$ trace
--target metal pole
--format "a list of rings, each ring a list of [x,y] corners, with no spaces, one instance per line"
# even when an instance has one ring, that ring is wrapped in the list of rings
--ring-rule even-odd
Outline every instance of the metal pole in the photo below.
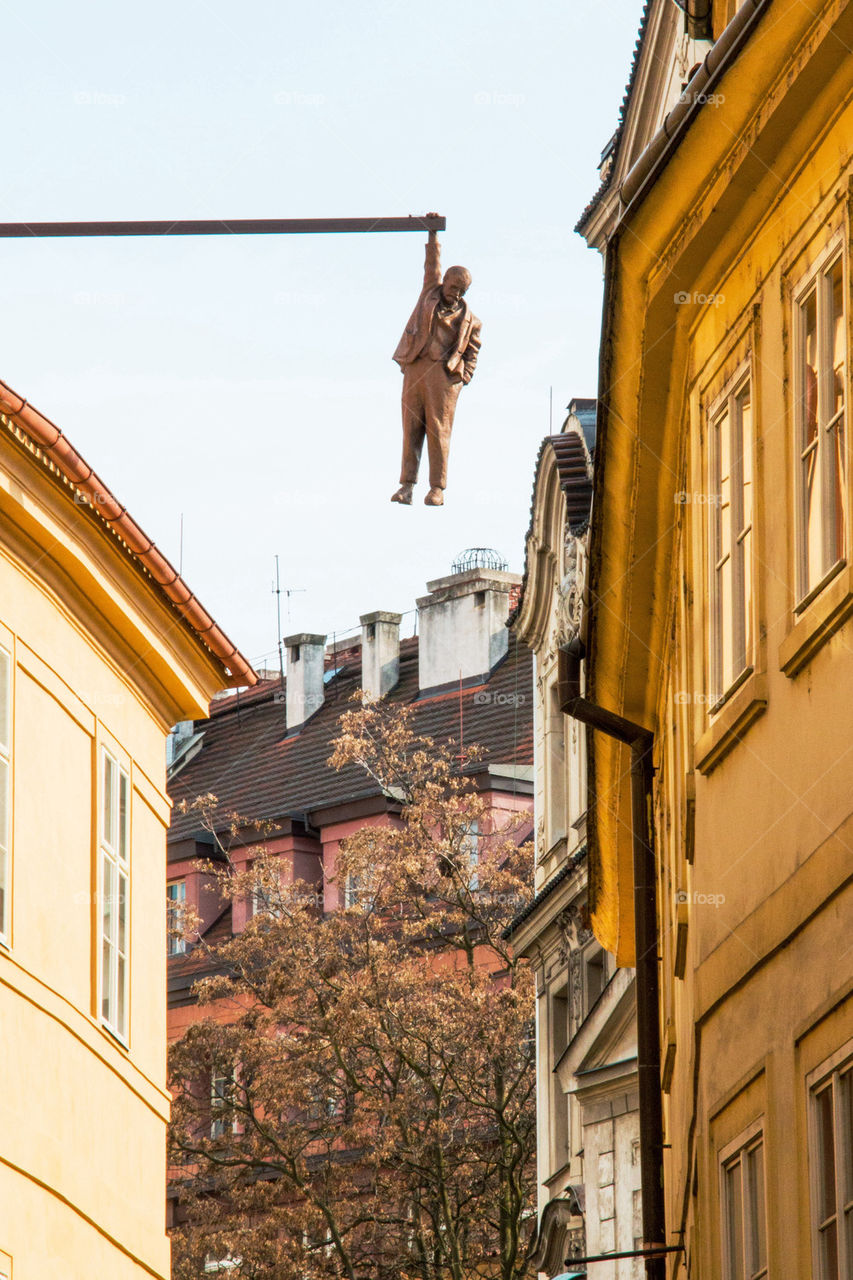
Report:
[[[446,217],[409,216],[385,218],[240,219],[151,221],[51,222],[28,222],[0,223],[0,238],[151,236],[348,233],[374,233],[442,231],[446,228]]]

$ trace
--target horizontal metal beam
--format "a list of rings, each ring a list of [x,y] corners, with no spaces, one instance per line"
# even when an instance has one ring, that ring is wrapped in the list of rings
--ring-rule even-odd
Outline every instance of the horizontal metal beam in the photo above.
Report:
[[[645,1249],[617,1252],[613,1252],[576,1258],[568,1258],[564,1259],[564,1265],[570,1268],[575,1266],[621,1259],[638,1258],[645,1259],[661,1257],[667,1254],[683,1251],[683,1245],[679,1244],[672,1246],[659,1246]]]
[[[73,222],[40,223],[36,222],[0,223],[0,238],[226,235],[349,233],[374,233],[443,231],[446,227],[446,217],[409,216],[393,218],[236,219],[208,220]]]

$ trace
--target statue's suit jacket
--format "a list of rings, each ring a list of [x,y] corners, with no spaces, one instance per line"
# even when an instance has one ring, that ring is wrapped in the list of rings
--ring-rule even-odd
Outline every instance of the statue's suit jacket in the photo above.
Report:
[[[437,241],[427,241],[424,280],[420,296],[392,358],[403,368],[423,354],[428,345],[435,308],[439,300],[442,277],[440,261],[440,247]],[[481,322],[463,299],[463,313],[455,346],[445,364],[449,373],[453,374],[461,369],[463,383],[469,382],[473,374],[480,348]]]

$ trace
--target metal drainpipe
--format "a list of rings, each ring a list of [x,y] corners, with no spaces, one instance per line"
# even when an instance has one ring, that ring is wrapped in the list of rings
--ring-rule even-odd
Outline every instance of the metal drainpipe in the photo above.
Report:
[[[643,1231],[645,1248],[666,1245],[666,1227],[663,1188],[663,1131],[660,1076],[659,991],[657,921],[657,892],[652,817],[653,760],[653,734],[637,724],[595,705],[581,695],[580,669],[584,646],[576,639],[560,650],[560,700],[562,712],[631,746],[632,835],[634,874],[634,903],[636,954],[636,992],[640,1143]],[[665,1257],[646,1258],[646,1280],[666,1280]]]

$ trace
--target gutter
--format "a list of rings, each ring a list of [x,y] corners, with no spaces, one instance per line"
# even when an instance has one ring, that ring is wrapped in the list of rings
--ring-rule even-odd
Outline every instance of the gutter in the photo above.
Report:
[[[645,1253],[646,1271],[647,1280],[665,1280],[666,1227],[663,1179],[663,1130],[660,1075],[659,988],[657,920],[657,889],[653,826],[653,734],[643,727],[587,700],[581,693],[582,644],[576,639],[559,651],[559,691],[562,712],[631,746],[632,828],[636,957],[637,1062],[638,1080],[643,1236]]]
[[[258,677],[251,666],[210,616],[172,565],[162,554],[58,428],[4,383],[0,380],[0,412],[8,414],[87,499],[95,511],[111,528],[139,561],[196,634],[238,683],[254,686]]]
[[[623,181],[619,194],[621,207],[620,221],[636,210],[660,176],[695,118],[740,53],[773,0],[745,0],[710,51],[682,94],[677,104],[668,114],[659,130]]]

